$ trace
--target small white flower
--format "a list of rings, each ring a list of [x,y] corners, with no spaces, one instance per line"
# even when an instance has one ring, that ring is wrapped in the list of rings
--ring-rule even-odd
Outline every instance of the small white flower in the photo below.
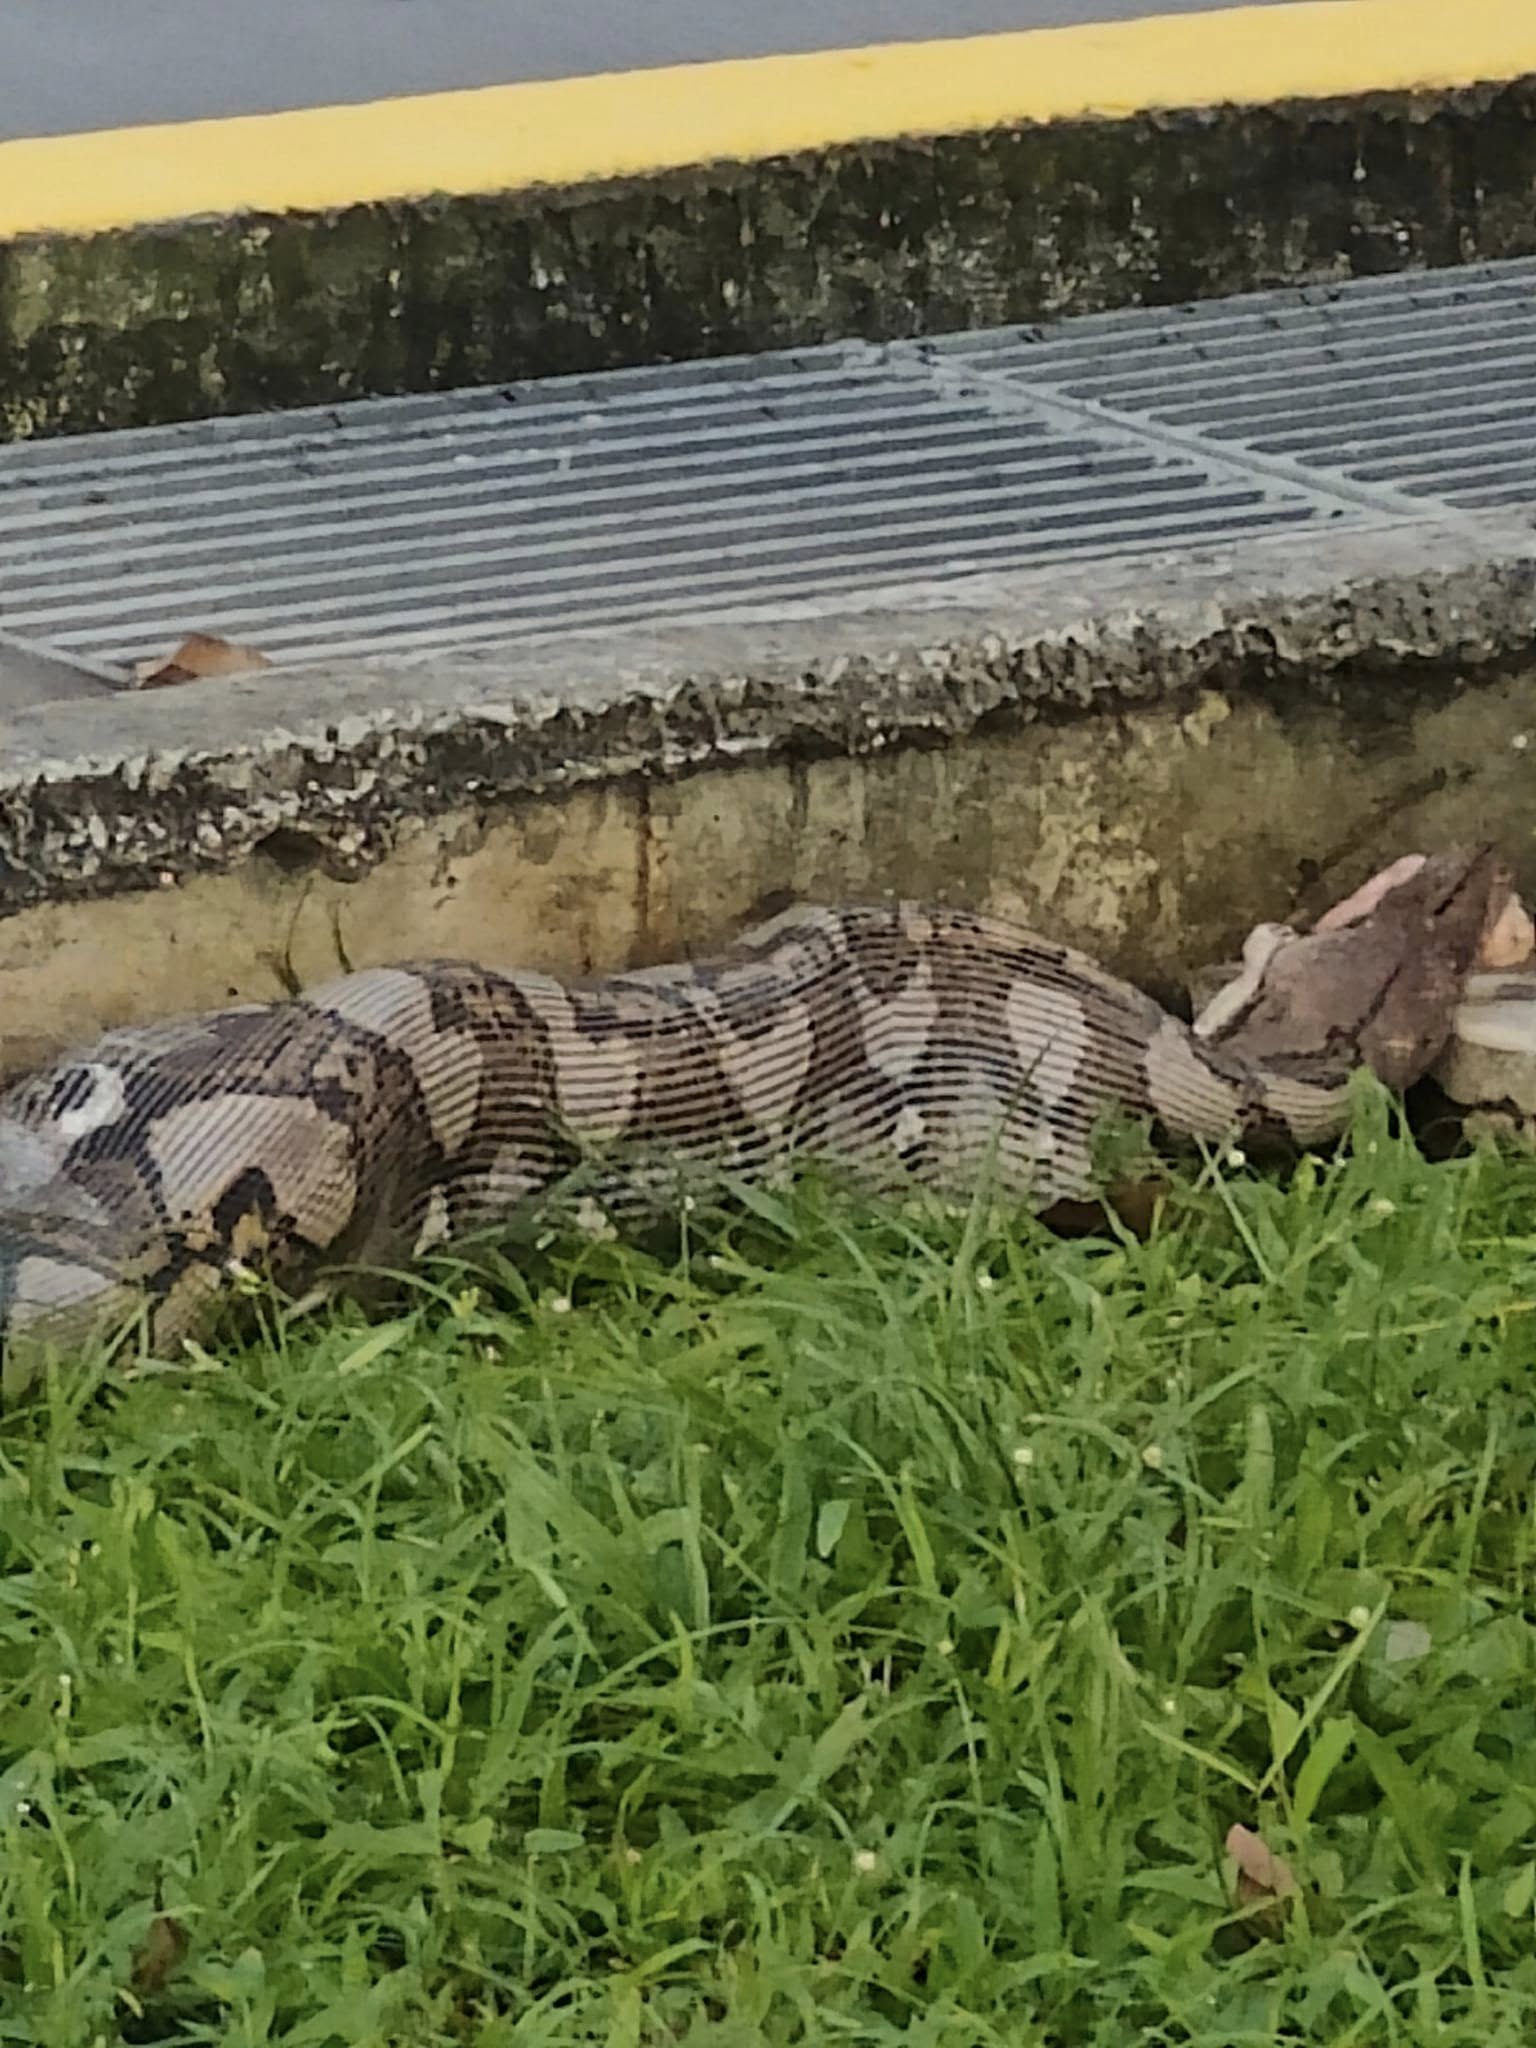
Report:
[[[561,1315],[570,1313],[572,1308],[571,1298],[567,1295],[560,1295],[549,1298],[548,1306],[551,1313]]]
[[[878,1866],[878,1858],[874,1851],[866,1849],[856,1852],[853,1858],[853,1866],[856,1872],[862,1875],[872,1874]]]
[[[596,1241],[610,1241],[617,1237],[616,1230],[606,1211],[592,1197],[586,1196],[578,1205],[575,1217],[575,1227],[584,1235]]]
[[[1017,1468],[1024,1469],[1030,1468],[1035,1463],[1035,1454],[1032,1447],[1026,1444],[1015,1448],[1012,1453],[1012,1461]]]
[[[1229,1169],[1239,1169],[1247,1164],[1247,1155],[1241,1147],[1234,1145],[1227,1150],[1225,1157],[1225,1163]]]
[[[1521,732],[1513,736],[1510,742],[1511,749],[1524,752],[1530,745],[1530,734]]]
[[[954,1652],[955,1646],[953,1641],[946,1636],[936,1644],[936,1652],[942,1657],[950,1657]]]
[[[1389,1217],[1396,1213],[1396,1205],[1390,1198],[1378,1197],[1373,1200],[1370,1205],[1371,1213],[1379,1217]]]
[[[1362,1605],[1355,1605],[1349,1612],[1347,1618],[1350,1627],[1358,1634],[1367,1628],[1371,1621],[1371,1610]]]
[[[1142,1462],[1149,1470],[1158,1471],[1162,1469],[1164,1460],[1164,1454],[1161,1446],[1154,1443],[1144,1447],[1141,1453]]]
[[[994,1276],[990,1272],[981,1271],[976,1274],[976,1286],[980,1292],[989,1292],[993,1290],[996,1284]]]

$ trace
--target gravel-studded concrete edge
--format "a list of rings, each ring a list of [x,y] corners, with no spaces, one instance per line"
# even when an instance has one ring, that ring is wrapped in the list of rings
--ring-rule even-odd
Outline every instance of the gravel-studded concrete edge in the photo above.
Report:
[[[665,630],[616,632],[458,655],[348,663],[35,708],[0,720],[0,917],[37,903],[108,895],[236,867],[258,852],[347,875],[367,871],[412,822],[468,807],[487,810],[593,783],[642,780],[789,754],[855,754],[964,736],[987,722],[1087,716],[1211,687],[1273,691],[1300,703],[1346,692],[1365,714],[1386,716],[1418,687],[1456,688],[1469,673],[1509,668],[1536,651],[1536,534],[1524,525],[1467,521],[1257,542],[1208,552],[906,588]]]

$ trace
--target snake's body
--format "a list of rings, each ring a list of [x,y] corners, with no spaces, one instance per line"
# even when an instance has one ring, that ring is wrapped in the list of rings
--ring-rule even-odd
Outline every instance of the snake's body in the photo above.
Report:
[[[328,1269],[387,1265],[491,1223],[585,1168],[606,1206],[634,1207],[682,1168],[757,1177],[793,1161],[818,1159],[886,1185],[908,1180],[965,1193],[987,1174],[998,1191],[1039,1208],[1094,1194],[1094,1134],[1105,1111],[1148,1119],[1175,1139],[1221,1141],[1259,1126],[1304,1146],[1331,1136],[1345,1120],[1349,1061],[1254,1064],[1217,1047],[1081,954],[976,914],[893,906],[794,910],[750,932],[718,959],[575,983],[451,962],[365,969],[288,1001],[114,1032],[0,1095],[0,1338],[72,1344],[143,1302],[158,1346],[202,1327],[233,1274],[260,1267],[289,1289]]]

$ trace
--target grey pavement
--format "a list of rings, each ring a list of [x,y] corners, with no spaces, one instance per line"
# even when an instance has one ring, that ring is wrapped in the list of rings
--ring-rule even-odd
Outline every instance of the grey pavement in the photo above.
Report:
[[[722,0],[432,0],[105,0],[4,0],[0,8],[0,139],[243,114],[663,65],[1178,13],[1211,12],[1210,0],[789,0],[722,6]]]

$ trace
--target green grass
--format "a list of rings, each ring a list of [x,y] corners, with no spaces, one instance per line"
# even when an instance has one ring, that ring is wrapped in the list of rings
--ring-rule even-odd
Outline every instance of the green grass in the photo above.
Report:
[[[1186,1192],[1154,1241],[1057,1243],[1014,1221],[860,1207],[815,1189],[691,1231],[673,1255],[575,1243],[447,1281],[397,1320],[298,1323],[215,1371],[98,1387],[68,1379],[0,1424],[0,2041],[265,2043],[914,2044],[1512,2044],[1536,2038],[1536,1412],[1536,1167],[1487,1159],[1427,1167],[1374,1107],[1346,1158],[1278,1185],[1225,1172]],[[1234,1909],[1221,1844],[1234,1821],[1261,1829],[1301,1884],[1284,1924],[1262,1938]],[[144,1955],[157,1914],[184,1930],[185,1954]]]

